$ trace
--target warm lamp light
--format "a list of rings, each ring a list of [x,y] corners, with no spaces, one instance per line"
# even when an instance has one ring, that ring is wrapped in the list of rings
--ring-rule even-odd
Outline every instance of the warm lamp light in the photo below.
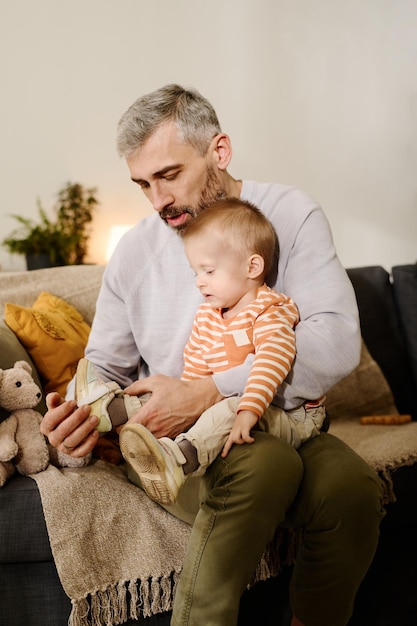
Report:
[[[124,234],[133,227],[133,224],[117,224],[119,225],[114,225],[110,228],[107,248],[106,255],[106,261],[109,261],[119,241]]]

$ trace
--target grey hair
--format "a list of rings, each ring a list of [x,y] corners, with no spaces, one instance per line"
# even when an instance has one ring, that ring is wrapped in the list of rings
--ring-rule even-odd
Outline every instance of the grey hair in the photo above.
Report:
[[[121,117],[117,129],[117,149],[120,157],[128,157],[135,153],[161,124],[172,120],[177,126],[182,140],[196,148],[201,155],[205,154],[213,137],[222,131],[215,111],[211,104],[197,90],[187,90],[177,84],[171,84],[138,98]]]

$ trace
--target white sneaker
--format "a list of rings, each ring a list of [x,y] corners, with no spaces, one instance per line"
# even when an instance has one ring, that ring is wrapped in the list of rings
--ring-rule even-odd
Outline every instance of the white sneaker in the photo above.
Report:
[[[121,431],[119,441],[122,454],[124,458],[138,475],[144,490],[151,499],[161,504],[171,505],[175,503],[180,489],[185,481],[185,477],[182,466],[187,461],[176,443],[168,437],[157,439],[147,428],[140,424],[126,424]]]
[[[112,430],[112,423],[109,416],[107,408],[117,392],[121,393],[121,389],[117,383],[113,382],[106,383],[101,380],[92,362],[83,357],[78,363],[75,384],[75,399],[78,406],[89,404],[91,408],[91,415],[95,415],[99,418],[99,422],[96,428],[98,431],[104,433]]]

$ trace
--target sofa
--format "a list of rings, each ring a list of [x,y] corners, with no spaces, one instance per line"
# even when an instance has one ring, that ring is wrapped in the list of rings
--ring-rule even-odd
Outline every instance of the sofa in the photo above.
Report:
[[[347,269],[355,290],[359,307],[363,344],[360,366],[328,393],[327,406],[331,421],[330,432],[346,441],[379,473],[385,489],[386,515],[381,525],[380,540],[374,560],[360,587],[349,626],[415,626],[417,622],[417,569],[415,565],[417,544],[417,265],[395,266],[390,273],[380,266]],[[71,609],[71,602],[62,587],[52,553],[37,483],[32,478],[15,474],[0,490],[0,626],[66,626]],[[34,346],[32,328],[19,326],[18,312],[32,313],[34,304],[41,293],[52,294],[76,309],[83,324],[91,325],[103,270],[103,266],[85,265],[36,270],[28,272],[0,273],[0,307],[6,312],[5,304],[11,303],[17,306],[0,324],[0,368],[4,369],[23,359],[31,364],[35,380],[48,392],[48,365],[43,362],[45,343],[42,339]],[[292,564],[286,561],[279,571],[248,588],[241,600],[239,626],[258,624],[287,626],[289,622],[288,587]],[[361,424],[361,416],[409,415],[413,422],[391,425]],[[169,626],[170,611],[166,610],[149,616],[126,621],[126,625]],[[69,344],[69,361],[62,370],[67,377],[72,374],[80,347]],[[67,351],[63,348],[47,356],[51,363]],[[43,400],[37,409],[44,413],[45,405]],[[8,415],[0,409],[0,422]]]

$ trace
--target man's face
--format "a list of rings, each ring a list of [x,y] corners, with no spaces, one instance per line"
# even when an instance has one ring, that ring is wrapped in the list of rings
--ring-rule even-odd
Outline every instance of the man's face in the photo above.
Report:
[[[174,123],[166,123],[157,129],[134,155],[126,159],[130,172],[132,180],[140,186],[144,193],[160,216],[169,226],[180,232],[185,228],[186,224],[204,208],[224,195],[212,155],[212,150],[208,150],[203,157],[192,145],[181,142],[178,131]]]

